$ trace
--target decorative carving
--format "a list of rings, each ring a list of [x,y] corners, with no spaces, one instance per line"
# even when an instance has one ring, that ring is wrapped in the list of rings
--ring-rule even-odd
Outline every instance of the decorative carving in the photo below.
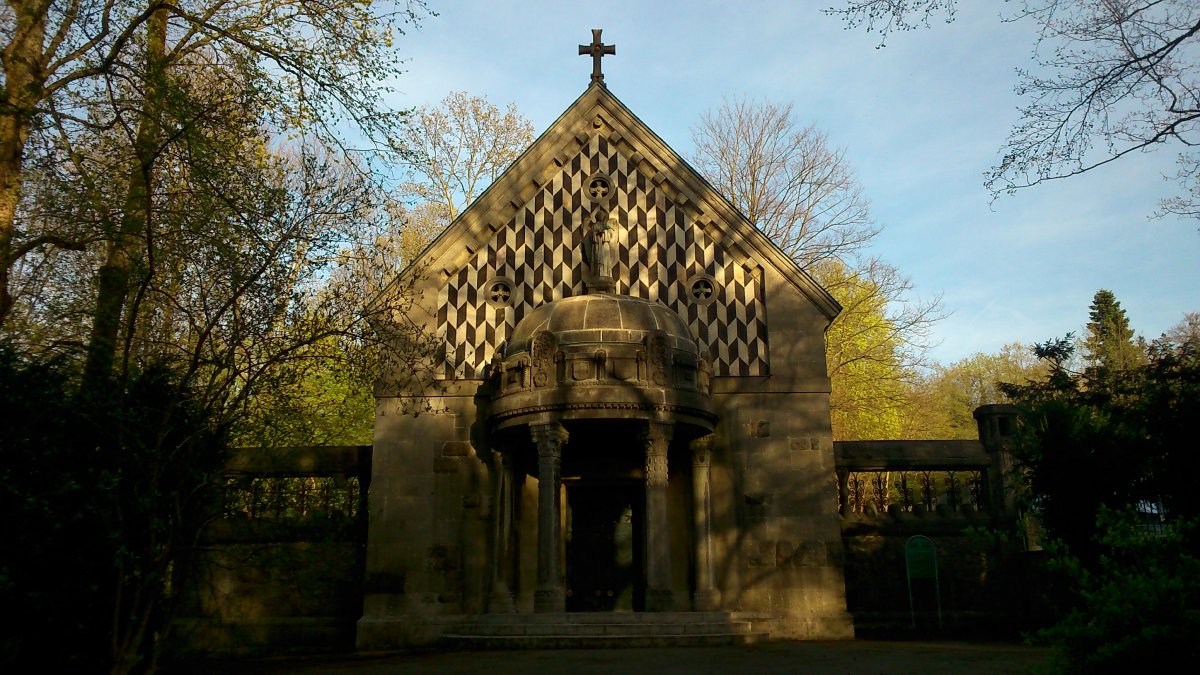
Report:
[[[587,45],[579,45],[579,49],[578,54],[591,56],[593,60],[593,68],[590,81],[595,84],[599,84],[604,87],[604,77],[601,68],[601,59],[606,55],[616,55],[616,50],[615,45],[606,45],[602,43],[601,37],[602,29],[596,28],[592,30],[592,43]]]
[[[556,462],[560,458],[562,448],[567,442],[569,438],[569,432],[559,423],[530,425],[531,436],[538,449],[539,459],[548,458]]]
[[[584,194],[589,200],[598,204],[603,205],[607,203],[612,194],[612,188],[611,179],[605,174],[595,174],[588,178]]]
[[[665,335],[659,333],[649,336],[648,341],[650,380],[657,385],[664,386],[668,383],[667,369],[668,365],[667,358],[667,347]]]
[[[612,291],[614,284],[614,268],[616,260],[616,235],[619,223],[615,212],[607,212],[602,209],[596,209],[589,215],[589,224],[584,247],[585,261],[588,267],[585,283],[589,290],[604,292]]]
[[[585,381],[594,379],[594,364],[589,358],[571,358],[571,369],[572,379],[576,381]]]
[[[531,354],[533,365],[533,384],[537,387],[544,387],[551,383],[550,379],[552,364],[552,356],[555,350],[555,337],[550,331],[540,331],[533,338],[531,346]]]
[[[709,394],[711,387],[711,373],[710,354],[706,349],[700,356],[697,366],[697,388],[701,393]]]
[[[695,389],[696,369],[696,363],[694,358],[690,355],[678,352],[674,352],[672,357],[673,371],[675,378],[674,385],[683,388]]]
[[[710,434],[692,440],[689,445],[692,451],[693,465],[699,467],[707,467],[710,463],[713,444],[713,436]]]
[[[688,291],[690,297],[694,303],[701,305],[707,304],[715,300],[716,288],[714,280],[705,274],[694,278],[690,281]]]
[[[646,457],[646,480],[648,486],[666,486],[668,482],[668,467],[667,452],[673,429],[672,425],[651,422],[641,435]]]

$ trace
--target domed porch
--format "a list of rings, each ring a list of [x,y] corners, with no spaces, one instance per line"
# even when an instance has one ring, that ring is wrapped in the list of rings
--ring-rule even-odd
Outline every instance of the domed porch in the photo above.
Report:
[[[719,594],[713,583],[709,465],[711,434],[716,418],[709,395],[710,363],[680,317],[660,303],[625,296],[592,294],[549,302],[526,315],[490,368],[487,422],[494,480],[492,581],[488,612],[515,612],[514,591],[527,590],[537,568],[533,610],[540,613],[615,611],[708,611],[720,606]],[[520,555],[519,528],[520,497],[527,477],[537,480],[536,566]]]

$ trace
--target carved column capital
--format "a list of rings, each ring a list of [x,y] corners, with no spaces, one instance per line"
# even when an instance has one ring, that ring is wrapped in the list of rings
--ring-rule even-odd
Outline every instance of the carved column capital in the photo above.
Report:
[[[641,432],[640,437],[645,450],[646,464],[646,476],[647,484],[653,486],[666,485],[668,481],[668,464],[667,459],[668,447],[673,434],[673,426],[667,423],[649,422],[646,428]]]
[[[560,456],[562,448],[568,441],[569,434],[562,424],[554,422],[549,424],[530,425],[531,435],[538,449],[539,457],[552,456]]]
[[[714,439],[712,433],[695,439],[690,442],[689,446],[692,452],[693,466],[709,466],[711,461],[711,457]]]

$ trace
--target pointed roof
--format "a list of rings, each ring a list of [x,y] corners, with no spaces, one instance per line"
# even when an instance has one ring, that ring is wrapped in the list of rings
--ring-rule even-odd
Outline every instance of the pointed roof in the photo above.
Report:
[[[832,321],[842,309],[835,299],[806,272],[776,246],[702,176],[601,83],[595,81],[511,165],[434,240],[400,276],[411,274],[414,269],[440,270],[447,275],[457,272],[508,219],[509,215],[532,197],[571,156],[571,150],[586,142],[597,116],[603,114],[610,142],[625,142],[633,149],[632,160],[652,175],[651,181],[677,193],[677,201],[690,204],[695,218],[712,224],[704,232],[740,260],[772,266]]]

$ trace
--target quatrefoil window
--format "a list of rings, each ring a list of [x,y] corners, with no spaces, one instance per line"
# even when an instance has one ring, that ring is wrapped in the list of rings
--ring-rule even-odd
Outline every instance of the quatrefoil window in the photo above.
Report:
[[[586,181],[585,188],[585,194],[588,199],[593,202],[606,202],[612,193],[612,186],[610,178],[606,175],[602,174],[597,174],[592,176]]]
[[[691,280],[688,286],[688,293],[693,302],[697,304],[707,304],[715,300],[716,294],[716,288],[715,281],[710,277],[705,275],[695,277]]]
[[[503,307],[511,306],[513,303],[513,285],[511,281],[505,278],[497,278],[491,280],[484,285],[484,297],[487,303],[494,306]]]

